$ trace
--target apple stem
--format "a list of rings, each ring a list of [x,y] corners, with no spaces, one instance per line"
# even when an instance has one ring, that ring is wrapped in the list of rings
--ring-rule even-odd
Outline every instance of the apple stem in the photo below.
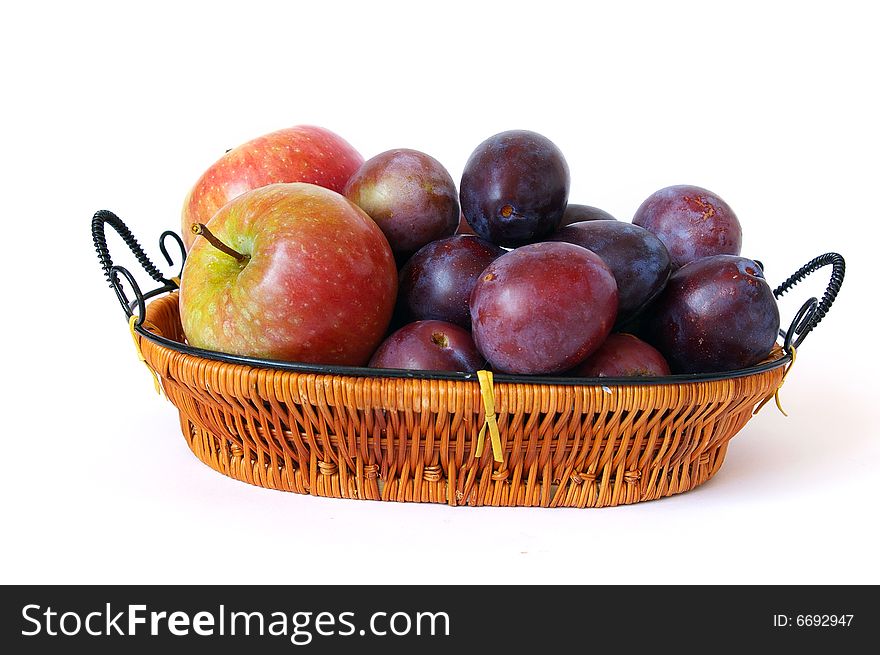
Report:
[[[191,229],[193,233],[204,237],[209,243],[222,252],[236,259],[238,262],[243,263],[250,259],[249,255],[243,254],[236,251],[221,241],[209,230],[205,224],[201,223],[193,223]]]

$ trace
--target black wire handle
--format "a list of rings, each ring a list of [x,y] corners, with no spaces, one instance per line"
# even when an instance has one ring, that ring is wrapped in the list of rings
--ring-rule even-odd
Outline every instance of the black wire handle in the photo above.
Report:
[[[795,316],[787,332],[780,329],[780,334],[784,339],[784,350],[789,353],[791,346],[798,348],[811,330],[815,328],[826,315],[841,289],[845,273],[845,260],[840,254],[831,252],[821,255],[808,262],[773,291],[775,297],[779,298],[810,274],[826,266],[832,266],[831,278],[825,292],[820,301],[814,297],[805,302]]]
[[[107,210],[99,210],[93,216],[91,226],[94,245],[106,278],[116,294],[127,318],[135,315],[134,306],[138,307],[137,326],[142,325],[144,318],[145,301],[158,294],[177,289],[179,285],[179,276],[172,278],[165,278],[146,254],[130,230],[118,216]],[[105,225],[112,227],[119,235],[132,252],[146,273],[162,286],[145,294],[141,290],[134,277],[125,267],[114,265],[110,256],[105,233]],[[159,243],[160,251],[169,265],[174,265],[165,242],[170,238],[176,242],[181,254],[181,273],[186,256],[186,251],[182,239],[171,230],[162,233]],[[125,293],[120,276],[126,280],[132,289],[136,299],[130,301]]]
[[[179,289],[179,278],[165,278],[150,260],[125,224],[112,212],[100,210],[92,218],[92,233],[99,260],[107,278],[122,306],[127,318],[136,317],[136,327],[141,329],[145,316],[146,300],[163,293]],[[841,288],[845,273],[845,260],[839,253],[826,253],[815,258],[802,267],[773,291],[775,297],[779,298],[810,274],[826,266],[832,266],[831,278],[821,301],[814,297],[807,300],[796,313],[788,330],[780,330],[786,355],[776,362],[767,363],[737,372],[743,374],[758,372],[764,368],[793,360],[792,346],[798,349],[808,333],[825,317]],[[362,374],[373,369],[353,367],[332,367],[262,360],[194,349],[139,329],[141,334],[179,350],[234,363],[253,364],[322,373],[342,372],[348,374]],[[105,237],[105,223],[115,229],[151,278],[160,283],[160,287],[143,294],[135,279],[126,268],[112,264]],[[186,257],[185,245],[179,235],[169,230],[160,235],[160,250],[169,265],[173,264],[165,243],[170,238],[176,242],[182,256],[181,273]],[[440,379],[472,379],[470,374],[451,372],[429,372],[423,376]],[[628,384],[667,383],[668,376],[654,378],[628,378],[617,381]],[[731,372],[714,374],[702,374],[682,376],[686,381],[729,378]],[[555,378],[530,376],[527,380],[570,384],[575,378]],[[383,375],[393,377],[413,377],[413,371],[383,370]],[[135,299],[129,302],[119,277],[124,278],[134,291]],[[498,375],[496,379],[503,382],[518,381],[521,376]]]

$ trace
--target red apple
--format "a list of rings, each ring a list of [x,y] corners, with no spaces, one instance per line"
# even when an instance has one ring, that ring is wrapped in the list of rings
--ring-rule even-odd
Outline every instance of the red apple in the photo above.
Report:
[[[397,288],[397,274],[393,254],[381,230],[367,214],[338,193],[309,183],[272,184],[244,193],[226,204],[207,224],[208,233],[195,239],[181,275],[180,306],[182,325],[189,343],[196,347],[243,356],[321,364],[365,365],[387,331],[393,310]]]
[[[334,133],[321,127],[301,125],[276,131],[256,138],[228,151],[199,178],[185,199],[182,215],[182,235],[187,249],[191,248],[195,235],[190,231],[193,223],[207,223],[218,210],[230,200],[249,190],[279,182],[309,182],[341,193],[349,179],[365,160],[349,143]]]

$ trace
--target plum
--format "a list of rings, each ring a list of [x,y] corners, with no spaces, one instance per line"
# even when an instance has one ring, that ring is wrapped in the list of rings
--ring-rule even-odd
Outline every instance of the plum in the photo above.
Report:
[[[665,244],[675,269],[699,258],[720,254],[740,255],[742,234],[738,218],[728,204],[715,194],[703,188],[690,185],[678,185],[660,189],[648,197],[635,212],[632,223],[651,231]]]
[[[472,235],[476,236],[476,233],[467,221],[463,213],[461,213],[457,229],[456,228],[455,234],[468,235]]]
[[[474,340],[479,350],[496,371],[521,374],[549,374],[562,372],[575,366],[597,349],[609,334],[617,315],[617,286],[612,272],[598,255],[579,246],[561,242],[542,242],[517,248],[494,260],[481,274],[471,295],[470,306]]]
[[[670,375],[670,368],[662,354],[649,344],[628,333],[615,333],[610,335],[598,349],[569,374],[574,377],[645,377]]]
[[[566,207],[561,223],[562,226],[584,221],[607,220],[616,220],[614,216],[603,210],[595,207],[586,205],[569,203]]]
[[[461,208],[469,224],[479,236],[498,245],[514,247],[538,240],[558,228],[566,207],[570,182],[569,168],[559,148],[547,138],[534,132],[523,130],[511,130],[494,135],[480,144],[472,153],[465,166],[460,185]]]
[[[672,270],[669,254],[662,242],[649,231],[632,224],[614,220],[599,220],[575,223],[564,227],[550,236],[548,240],[569,242],[586,248],[598,254],[613,272],[618,286],[619,302],[617,324],[623,324],[634,316],[662,290]]]
[[[427,320],[407,324],[393,333],[382,342],[370,360],[368,366],[375,368],[393,368],[417,370],[432,370],[474,372],[485,367],[486,362],[478,351],[469,332],[457,325],[441,321]]]
[[[455,183],[441,163],[423,152],[407,149],[394,149],[382,153],[364,162],[347,183],[343,194],[367,213],[382,229],[398,261],[402,262],[427,243],[454,233],[458,225],[461,212]]]
[[[734,255],[715,255],[686,264],[671,275],[666,287],[646,314],[642,329],[643,337],[665,356],[674,373],[724,372],[752,366],[767,356],[777,339],[780,321],[777,303],[760,267],[752,260]]]
[[[418,251],[401,269],[398,302],[402,315],[411,320],[435,319],[455,323],[469,329],[471,325],[469,302],[470,295],[481,272],[493,261],[505,253],[504,249],[475,236],[456,235],[429,243]]]

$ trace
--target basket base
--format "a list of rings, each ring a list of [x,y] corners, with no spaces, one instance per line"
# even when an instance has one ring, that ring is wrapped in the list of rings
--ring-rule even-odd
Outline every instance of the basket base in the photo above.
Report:
[[[658,499],[688,491],[711,479],[722,465],[727,449],[728,440],[703,452],[695,459],[639,473],[612,469],[609,465],[595,475],[574,473],[564,480],[515,480],[506,470],[503,477],[485,473],[477,479],[463,474],[456,477],[454,468],[447,477],[439,467],[424,467],[409,474],[404,470],[393,479],[385,480],[379,475],[378,467],[357,463],[358,475],[345,474],[345,470],[313,459],[307,471],[292,461],[269,461],[262,451],[248,451],[197,426],[181,414],[181,426],[188,445],[197,458],[213,469],[233,479],[264,488],[322,497],[409,502],[443,503],[452,506],[503,506],[584,508],[614,506]]]

